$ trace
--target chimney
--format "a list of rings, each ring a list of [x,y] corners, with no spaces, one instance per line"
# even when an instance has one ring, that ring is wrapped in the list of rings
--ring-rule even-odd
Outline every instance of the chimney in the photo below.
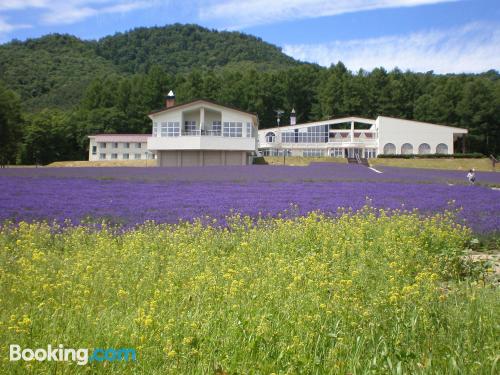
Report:
[[[175,105],[175,95],[173,91],[171,89],[168,94],[165,97],[165,107],[168,108],[169,108]]]
[[[296,125],[296,113],[294,107],[291,112],[290,119],[290,125]]]

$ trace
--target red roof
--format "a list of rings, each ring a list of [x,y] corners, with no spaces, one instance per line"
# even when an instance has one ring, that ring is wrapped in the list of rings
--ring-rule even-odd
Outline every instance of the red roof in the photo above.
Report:
[[[90,135],[89,138],[93,138],[97,142],[147,142],[147,139],[153,135],[149,134],[98,134],[96,135]]]

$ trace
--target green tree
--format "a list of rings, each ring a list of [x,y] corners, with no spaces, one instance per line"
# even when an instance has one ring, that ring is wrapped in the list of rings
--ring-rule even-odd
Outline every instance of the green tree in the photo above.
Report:
[[[21,104],[18,96],[12,91],[6,88],[2,82],[0,82],[0,165],[15,163],[17,154],[21,140],[22,128]]]

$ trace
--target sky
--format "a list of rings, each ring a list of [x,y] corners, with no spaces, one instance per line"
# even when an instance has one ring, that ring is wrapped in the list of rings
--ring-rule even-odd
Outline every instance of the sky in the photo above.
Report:
[[[437,73],[483,72],[491,69],[500,70],[500,0],[244,0],[0,0],[0,44],[15,39],[23,40],[51,33],[68,33],[84,39],[96,39],[138,27],[159,26],[175,23],[195,23],[212,29],[238,31],[253,35],[278,46],[287,54],[297,59],[327,66],[341,61],[351,70],[356,71],[362,68],[368,70],[381,66],[389,70],[395,68],[423,72],[432,70]]]

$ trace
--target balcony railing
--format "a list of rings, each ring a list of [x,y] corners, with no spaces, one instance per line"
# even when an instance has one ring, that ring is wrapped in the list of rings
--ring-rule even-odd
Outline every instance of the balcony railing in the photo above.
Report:
[[[237,138],[254,138],[254,136],[250,135],[243,134],[239,135],[236,133],[232,132],[228,134],[224,134],[224,132],[220,130],[201,130],[189,130],[188,131],[184,130],[179,134],[179,132],[166,133],[160,134],[162,133],[153,133],[153,138],[170,138],[182,136],[197,136],[195,137],[204,136],[218,137]]]

